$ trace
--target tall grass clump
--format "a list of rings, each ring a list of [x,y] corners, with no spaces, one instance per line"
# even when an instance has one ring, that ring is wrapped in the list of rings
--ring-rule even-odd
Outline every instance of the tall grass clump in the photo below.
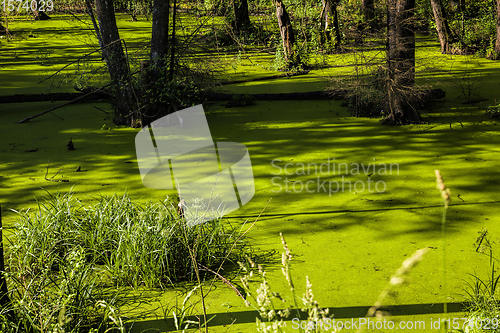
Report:
[[[33,332],[61,333],[66,332],[98,332],[99,330],[118,329],[123,331],[123,327],[115,326],[111,320],[110,311],[115,312],[115,295],[104,288],[101,279],[95,274],[93,265],[86,262],[83,248],[76,246],[62,257],[53,256],[47,260],[48,265],[35,266],[42,260],[34,260],[32,266],[11,266],[6,274],[8,281],[10,303],[0,310],[0,331],[4,333]],[[20,253],[17,255],[29,257],[34,253]],[[106,307],[99,305],[106,303]]]
[[[468,281],[465,289],[466,299],[466,305],[468,322],[466,331],[471,333],[490,332],[500,332],[500,294],[499,290],[500,284],[500,275],[497,271],[498,258],[494,256],[493,244],[486,229],[481,231],[479,236],[476,241],[476,252],[488,256],[489,260],[489,268],[485,277],[482,277],[476,273],[469,276],[473,277]]]
[[[77,248],[81,251],[86,263],[92,265],[104,275],[108,276],[115,285],[144,286],[151,288],[163,288],[175,282],[196,280],[195,271],[195,263],[210,268],[218,268],[224,261],[236,263],[249,250],[246,240],[239,237],[242,231],[219,219],[192,227],[188,227],[184,218],[179,217],[171,202],[167,200],[158,203],[148,202],[143,205],[133,202],[127,194],[100,197],[96,204],[86,205],[74,198],[71,193],[62,194],[57,193],[38,203],[37,209],[20,212],[11,248],[10,269],[18,272],[45,269],[58,270],[61,261]],[[194,261],[190,256],[196,247]]]

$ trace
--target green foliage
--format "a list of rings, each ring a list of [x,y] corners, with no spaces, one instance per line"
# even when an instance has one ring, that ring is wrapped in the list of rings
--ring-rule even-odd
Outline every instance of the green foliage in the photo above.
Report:
[[[282,43],[280,40],[276,42],[276,46],[275,57],[273,62],[272,67],[275,70],[282,70],[288,68],[288,61],[286,60],[285,51]]]
[[[454,41],[452,52],[459,54],[476,54],[482,57],[491,55],[493,51],[496,34],[496,25],[494,1],[486,0],[478,0],[476,1],[464,1],[462,6],[454,7],[450,5],[445,7],[446,12],[451,34]],[[418,22],[423,22],[427,16],[428,27],[431,33],[436,34],[436,28],[430,4],[417,4],[417,15],[419,18]]]
[[[487,111],[486,111],[488,115],[492,118],[500,118],[500,102],[499,104],[488,106]]]
[[[247,244],[241,232],[218,220],[191,227],[186,227],[186,221],[178,216],[168,200],[155,204],[149,202],[144,205],[135,204],[126,193],[122,196],[101,197],[94,205],[85,205],[69,193],[65,194],[58,193],[38,202],[38,210],[18,212],[19,219],[15,225],[12,244],[9,250],[7,275],[10,293],[11,305],[0,310],[0,327],[5,333],[24,332],[94,332],[112,329],[124,332],[125,328],[116,307],[118,290],[110,291],[111,282],[115,285],[144,286],[151,288],[164,287],[175,282],[200,280],[195,276],[195,264],[210,269],[219,269],[225,261],[234,264],[248,254]],[[180,327],[189,308],[184,302],[180,314],[177,308],[171,308]]]
[[[197,263],[209,268],[215,268],[222,264],[226,257],[229,262],[234,262],[247,250],[245,241],[241,239],[236,242],[240,232],[219,220],[191,227],[187,227],[184,219],[179,218],[168,200],[155,204],[150,202],[144,205],[135,204],[126,193],[122,196],[101,197],[95,205],[84,205],[69,194],[55,194],[39,204],[36,212],[30,211],[19,213],[20,218],[16,226],[10,262],[11,270],[22,275],[24,269],[59,271],[61,261],[74,251],[82,251],[87,264],[97,267],[117,285],[164,287],[175,282],[195,279],[193,263],[188,248],[195,249]],[[235,249],[231,253],[234,242]]]
[[[213,13],[217,15],[224,15],[228,14],[228,8],[232,8],[231,2],[228,0],[203,0],[203,5],[205,10],[211,13]]]
[[[245,305],[251,307],[258,311],[259,315],[256,319],[257,332],[267,333],[276,332],[286,332],[287,323],[285,321],[293,314],[295,318],[292,327],[296,329],[297,320],[301,320],[302,324],[307,323],[306,332],[336,332],[338,329],[332,329],[331,315],[329,315],[329,310],[320,308],[318,303],[314,298],[311,282],[307,276],[305,292],[302,297],[296,295],[294,284],[292,280],[291,267],[290,263],[292,259],[291,252],[284,238],[280,233],[284,249],[282,256],[282,272],[286,280],[291,293],[290,296],[272,290],[262,266],[257,264],[249,258],[243,263],[239,263],[244,275],[241,279],[246,294]],[[252,283],[255,278],[261,280],[256,289]],[[298,304],[297,299],[301,300],[301,305]],[[299,323],[299,332],[304,332],[300,327]]]
[[[49,243],[45,242],[43,252],[33,246],[23,248],[26,252],[13,252],[9,261],[9,271],[7,275],[10,292],[11,305],[0,312],[0,326],[5,333],[24,332],[89,332],[92,328],[105,329],[113,327],[113,323],[108,323],[108,314],[99,303],[105,303],[107,308],[115,312],[115,299],[112,293],[105,293],[104,289],[100,288],[101,282],[99,276],[95,274],[94,266],[86,261],[84,249],[78,246],[74,246],[65,253],[58,253],[56,247],[50,247]],[[19,251],[20,247],[14,245],[13,251]],[[42,253],[47,257],[41,257]]]
[[[476,240],[476,252],[489,256],[489,272],[485,278],[481,277],[477,274],[470,274],[473,281],[468,281],[465,290],[468,307],[467,309],[469,322],[467,331],[471,333],[492,332],[490,331],[498,332],[500,329],[500,299],[499,294],[500,280],[500,276],[495,268],[498,258],[494,256],[494,251],[493,246],[498,242],[492,242],[487,230],[483,229]]]

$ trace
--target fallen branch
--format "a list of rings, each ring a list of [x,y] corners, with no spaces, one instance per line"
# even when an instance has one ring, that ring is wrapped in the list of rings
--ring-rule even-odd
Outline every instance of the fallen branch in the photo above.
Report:
[[[53,111],[64,106],[68,105],[83,99],[88,96],[101,90],[111,85],[111,83],[108,84],[91,92],[78,97],[68,102],[59,105],[54,107],[35,115],[31,116],[28,117],[18,122],[19,123],[24,123],[29,121],[30,120],[45,114]]]
[[[214,271],[209,268],[202,265],[198,263],[198,264],[201,268],[198,269],[201,271],[206,271],[211,273],[218,277],[220,279],[228,286],[235,291],[235,293],[245,301],[247,299],[243,295],[238,289],[238,288],[220,274],[219,273]]]

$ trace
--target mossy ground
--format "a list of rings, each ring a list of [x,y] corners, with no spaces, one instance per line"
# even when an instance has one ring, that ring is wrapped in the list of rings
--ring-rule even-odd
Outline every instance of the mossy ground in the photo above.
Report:
[[[252,201],[228,217],[233,222],[253,221],[272,198],[250,235],[258,248],[281,250],[280,231],[284,234],[293,253],[292,272],[300,294],[305,284],[305,274],[310,277],[316,297],[321,307],[331,307],[335,316],[348,318],[363,315],[364,308],[372,304],[402,261],[419,248],[429,247],[430,251],[412,274],[411,282],[398,289],[397,296],[389,301],[397,320],[427,320],[426,332],[431,332],[429,320],[443,315],[432,312],[444,302],[460,302],[468,273],[487,274],[487,260],[475,252],[474,242],[480,230],[486,227],[494,237],[500,236],[499,205],[500,124],[486,116],[485,108],[499,98],[500,63],[471,57],[440,55],[438,43],[427,37],[420,37],[416,72],[419,83],[444,89],[448,96],[431,109],[420,111],[429,124],[400,127],[381,126],[378,119],[353,118],[339,101],[268,101],[242,108],[226,108],[221,104],[205,104],[205,110],[214,141],[233,141],[245,144],[249,148],[255,179],[256,192]],[[6,226],[12,225],[16,216],[8,210],[32,207],[35,199],[49,192],[73,190],[79,199],[90,200],[98,195],[127,191],[134,199],[161,199],[176,192],[147,189],[142,185],[136,162],[134,140],[137,129],[114,127],[110,116],[88,104],[70,105],[21,125],[17,121],[51,107],[53,103],[0,104],[1,124],[0,202]],[[67,19],[55,19],[47,22],[20,22],[11,24],[11,30],[30,31],[36,38],[16,39],[8,44],[2,39],[0,58],[0,95],[54,91],[73,91],[65,82],[49,81],[37,86],[39,80],[90,50],[92,35]],[[224,86],[226,90],[237,93],[291,92],[321,90],[329,84],[326,77],[350,74],[353,68],[338,67],[311,71],[305,76]],[[230,289],[219,283],[206,300],[209,313],[218,313],[213,331],[226,331],[233,318],[238,319],[229,332],[254,331],[255,316]],[[136,293],[123,307],[124,315],[148,320],[135,328],[162,325],[163,309],[175,304],[175,290],[164,293],[146,291]],[[328,160],[349,165],[397,164],[399,169],[391,174],[350,174],[343,172],[297,174],[301,163],[324,163]],[[453,195],[446,226],[447,298],[442,287],[441,199],[435,184],[434,169],[439,169]],[[226,71],[226,76],[236,79],[276,74],[267,68],[271,56],[256,56],[251,62],[245,59]],[[383,181],[386,187],[382,193],[354,190],[329,194],[317,187],[317,176],[324,182],[343,180],[352,182]],[[121,20],[123,37],[139,44],[147,41],[148,23]],[[286,284],[277,265],[268,267],[273,290],[286,294]],[[329,56],[331,64],[343,65],[350,62],[355,55]],[[65,150],[70,137],[74,143],[76,151]],[[99,108],[110,111],[107,103],[92,103]],[[309,192],[298,188],[312,180]],[[46,181],[60,170],[53,180],[70,180],[66,182]],[[464,317],[459,312],[450,317]],[[470,100],[483,100],[465,105]]]

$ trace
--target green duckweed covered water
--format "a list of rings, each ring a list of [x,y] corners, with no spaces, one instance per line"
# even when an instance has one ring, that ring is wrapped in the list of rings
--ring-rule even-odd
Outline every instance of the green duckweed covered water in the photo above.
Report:
[[[486,116],[485,108],[499,98],[500,63],[474,57],[441,55],[438,43],[427,37],[420,37],[417,55],[417,82],[446,90],[446,98],[431,109],[421,111],[428,124],[399,127],[382,126],[377,119],[353,118],[339,101],[265,101],[243,108],[226,108],[220,103],[204,105],[214,141],[231,141],[243,143],[248,147],[254,171],[256,193],[251,202],[227,217],[234,223],[253,222],[271,199],[250,234],[256,247],[281,251],[280,231],[284,234],[294,257],[292,271],[299,295],[304,291],[306,274],[311,280],[316,298],[322,307],[330,307],[336,317],[347,318],[362,316],[367,307],[373,304],[395,270],[416,250],[427,247],[429,252],[411,274],[410,282],[398,288],[396,296],[387,301],[395,320],[422,320],[426,322],[425,332],[434,332],[429,323],[439,317],[443,302],[460,302],[468,273],[487,274],[488,259],[476,253],[474,243],[479,231],[486,227],[495,239],[499,234],[500,138],[497,121]],[[80,200],[91,200],[99,195],[127,191],[135,199],[162,199],[176,192],[147,189],[142,185],[136,161],[134,142],[137,129],[115,127],[108,115],[92,106],[111,111],[107,103],[78,104],[67,106],[21,125],[17,121],[56,105],[47,103],[0,104],[1,124],[0,202],[7,227],[16,219],[9,209],[25,209],[33,206],[35,198],[50,192],[73,190]],[[13,22],[9,28],[30,32],[36,38],[1,40],[0,63],[0,95],[74,90],[59,77],[37,85],[39,81],[95,47],[91,33],[66,17],[45,22]],[[208,312],[218,314],[210,331],[253,332],[255,316],[225,284],[219,284],[206,300]],[[328,84],[327,77],[353,73],[349,66],[310,71],[308,75],[276,80],[261,81],[225,86],[225,90],[236,93],[272,93],[323,90]],[[163,327],[163,309],[174,306],[176,291],[161,292],[153,291],[138,292],[122,307],[123,315],[146,320],[135,328]],[[435,184],[434,169],[439,169],[453,196],[446,225],[447,296],[442,287],[441,198]],[[228,68],[226,76],[236,79],[273,75],[268,67],[272,56],[261,55]],[[123,18],[120,22],[122,36],[137,50],[148,40],[149,22],[126,22]],[[271,265],[268,270],[273,290],[289,296],[279,265]],[[353,55],[329,56],[332,64],[343,65],[351,62]],[[65,144],[71,137],[77,150],[68,152]],[[480,102],[468,104],[464,91]],[[329,162],[330,172],[322,172],[321,164]],[[53,182],[45,180],[61,170],[53,179],[70,182]],[[463,313],[452,313],[450,317],[464,317]],[[345,189],[335,191],[337,183]],[[384,165],[393,168],[381,171]],[[79,166],[84,172],[75,172]]]

